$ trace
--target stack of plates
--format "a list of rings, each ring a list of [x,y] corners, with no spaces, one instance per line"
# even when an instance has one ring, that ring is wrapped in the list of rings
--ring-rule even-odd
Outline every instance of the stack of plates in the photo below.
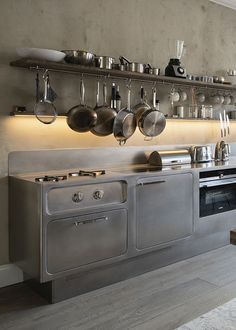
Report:
[[[45,60],[50,61],[59,62],[63,60],[65,56],[65,53],[55,50],[46,49],[36,48],[17,48],[16,51],[19,56],[23,58],[28,58],[32,59]]]

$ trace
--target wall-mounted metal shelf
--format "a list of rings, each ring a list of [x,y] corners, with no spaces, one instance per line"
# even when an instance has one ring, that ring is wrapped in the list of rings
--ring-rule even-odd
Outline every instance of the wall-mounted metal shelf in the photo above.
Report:
[[[169,84],[186,86],[190,87],[205,88],[216,89],[221,90],[236,91],[236,85],[227,84],[221,83],[209,83],[198,81],[192,81],[187,79],[155,75],[143,73],[137,73],[135,72],[104,69],[96,68],[98,67],[85,66],[73,64],[68,64],[61,62],[55,62],[38,60],[28,59],[19,59],[10,63],[11,66],[30,69],[31,70],[45,70],[47,69],[53,72],[58,72],[70,74],[81,74],[95,76],[104,76],[123,79],[129,79],[141,81],[154,82],[161,84]]]

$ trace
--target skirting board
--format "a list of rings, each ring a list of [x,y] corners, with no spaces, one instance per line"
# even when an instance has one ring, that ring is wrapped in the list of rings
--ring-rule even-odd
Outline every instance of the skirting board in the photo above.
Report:
[[[16,266],[12,264],[8,264],[4,265],[1,265],[0,268],[0,288],[14,284],[18,283],[23,281],[23,272]]]

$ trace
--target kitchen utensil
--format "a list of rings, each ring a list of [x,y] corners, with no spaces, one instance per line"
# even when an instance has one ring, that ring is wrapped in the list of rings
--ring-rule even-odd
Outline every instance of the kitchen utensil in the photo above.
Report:
[[[112,87],[111,100],[111,107],[112,109],[116,109],[116,88],[115,83],[112,83]]]
[[[216,94],[211,97],[211,102],[214,104],[221,104],[221,99],[219,94]]]
[[[231,99],[230,95],[226,95],[224,96],[224,100],[223,104],[226,105],[230,105],[231,103]]]
[[[153,75],[160,75],[160,68],[152,68],[153,70]]]
[[[103,105],[101,106],[97,105],[99,104],[99,82],[98,80],[97,87],[97,97],[96,106],[94,110],[95,111],[97,115],[97,119],[96,123],[92,129],[91,130],[92,133],[98,136],[105,136],[109,135],[113,132],[113,128],[114,120],[117,114],[115,110],[108,106],[107,101],[107,88],[106,83],[104,80],[103,87]]]
[[[69,127],[73,130],[77,132],[88,132],[89,130],[95,126],[97,119],[97,113],[90,107],[86,105],[85,104],[85,88],[84,84],[83,79],[81,79],[80,88],[80,104],[73,107],[68,111],[67,116],[67,123]]]
[[[213,76],[213,82],[216,83],[224,83],[225,79],[223,76]]]
[[[224,99],[225,99],[223,95],[219,95],[220,100],[220,104],[223,104],[224,103]]]
[[[95,59],[95,63],[96,67],[98,67],[102,69],[112,69],[112,65],[115,63],[115,59],[113,57],[107,56],[96,56]]]
[[[122,60],[126,62],[127,64],[127,70],[133,72],[144,73],[145,68],[145,64],[135,62],[131,62],[126,58],[124,56],[120,56],[120,60]]]
[[[116,110],[118,113],[121,109],[121,99],[119,85],[117,85],[116,90],[115,100],[116,102]]]
[[[63,52],[55,50],[48,49],[34,48],[17,48],[16,51],[19,56],[23,58],[29,58],[33,59],[46,60],[50,61],[59,62],[63,60],[65,56],[65,55]]]
[[[228,113],[226,116],[227,128],[227,132],[229,136],[230,134],[230,123]]]
[[[116,70],[125,71],[126,70],[126,66],[124,64],[118,63],[113,63],[112,65],[112,69]]]
[[[196,99],[197,103],[204,103],[205,101],[205,94],[201,92],[196,94]]]
[[[65,53],[65,62],[75,64],[91,66],[95,64],[94,63],[95,55],[89,52],[82,50],[62,50],[63,53]]]
[[[135,116],[130,107],[130,96],[131,92],[130,88],[130,84],[128,84],[127,87],[128,92],[127,95],[127,107],[123,109],[121,109],[115,118],[114,122],[113,131],[114,136],[119,143],[119,145],[123,145],[126,143],[127,139],[131,137],[134,133],[136,128],[136,121]]]
[[[39,90],[39,72],[37,71],[35,80],[36,86],[36,100],[35,98],[36,104],[40,101]]]
[[[147,102],[146,102],[144,98],[145,96],[145,92],[143,86],[141,86],[140,92],[140,96],[141,98],[139,103],[137,104],[132,108],[133,112],[136,115],[137,121],[138,119],[143,112],[149,109],[150,109],[150,107]]]
[[[144,72],[148,74],[159,75],[160,75],[160,68],[154,68],[149,64],[145,65],[145,67]]]
[[[228,73],[227,80],[228,81],[234,85],[236,84],[236,70],[234,69],[230,69],[228,70],[227,71],[227,75]]]
[[[222,115],[223,114],[219,113],[220,124],[221,138],[225,137],[224,136],[224,128],[223,124]]]
[[[223,120],[224,134],[225,138],[227,134],[227,123],[226,116],[226,112],[224,109],[223,114]]]
[[[184,106],[177,106],[176,109],[176,113],[179,118],[184,118]]]
[[[230,146],[229,144],[222,140],[217,142],[215,148],[215,161],[227,161],[229,158],[230,152],[231,154]]]
[[[174,88],[172,91],[171,89],[170,96],[171,100],[173,100],[173,102],[178,102],[180,99],[180,95],[177,91],[176,92]]]
[[[232,95],[231,96],[231,103],[229,104],[235,105],[236,101],[236,97]]]
[[[148,65],[146,66],[144,72],[148,74],[153,74],[153,69],[150,64],[146,64]]]
[[[44,84],[44,91],[43,98],[38,102],[37,102],[39,98],[39,80],[38,75],[37,73],[36,80],[36,103],[34,107],[34,113],[37,119],[41,122],[45,124],[49,124],[53,123],[56,119],[57,115],[56,108],[52,102],[48,97],[48,91],[50,87],[49,78],[49,72],[48,74],[47,70],[43,76]]]
[[[210,145],[206,145],[204,146],[191,146],[189,150],[189,151],[191,155],[192,162],[196,163],[207,162],[212,161],[212,150]]]
[[[171,89],[169,96],[170,103],[171,107],[171,112],[173,116],[174,108],[174,102],[178,102],[179,100],[179,93],[175,91],[174,85]]]
[[[138,120],[138,124],[140,132],[147,137],[152,137],[157,136],[162,133],[166,125],[166,121],[165,117],[163,113],[156,109],[156,89],[154,86],[153,91],[153,107],[149,109],[148,109],[142,113]]]
[[[185,91],[181,90],[179,92],[179,101],[181,102],[185,102],[187,99],[187,93]]]

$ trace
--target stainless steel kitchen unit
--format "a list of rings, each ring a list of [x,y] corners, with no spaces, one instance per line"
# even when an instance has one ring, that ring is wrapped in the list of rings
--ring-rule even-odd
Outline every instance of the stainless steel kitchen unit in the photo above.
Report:
[[[116,282],[224,245],[229,244],[229,231],[236,226],[236,210],[203,218],[199,217],[199,175],[205,171],[204,164],[198,167],[189,164],[159,168],[148,164],[146,154],[156,150],[155,146],[147,148],[132,147],[97,149],[52,150],[21,152],[15,152],[9,155],[9,203],[10,225],[10,260],[22,269],[28,282],[51,302],[55,302]],[[207,171],[215,169],[213,164],[211,169],[208,164]],[[103,160],[109,160],[106,168]]]

